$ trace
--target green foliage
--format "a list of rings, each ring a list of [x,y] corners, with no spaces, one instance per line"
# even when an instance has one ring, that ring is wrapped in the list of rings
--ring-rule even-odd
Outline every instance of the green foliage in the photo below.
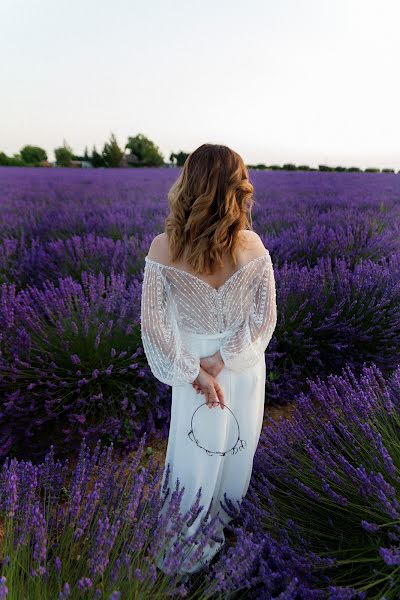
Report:
[[[105,143],[102,154],[105,166],[114,168],[119,167],[124,154],[123,150],[119,146],[117,142],[115,134],[112,133],[109,142]]]
[[[164,159],[157,146],[150,140],[142,134],[139,134],[134,137],[129,137],[125,149],[129,149],[135,156],[137,160],[137,166],[160,166],[164,164]]]
[[[98,152],[95,145],[94,144],[92,151],[92,155],[90,159],[91,163],[94,168],[103,167],[105,166],[104,158],[103,155]]]
[[[69,167],[73,156],[73,152],[71,148],[67,145],[66,141],[64,139],[63,146],[56,148],[54,151],[56,159],[57,165],[63,167]]]
[[[4,152],[0,152],[0,166],[26,166],[26,164],[19,154],[17,154],[12,157],[7,156]]]
[[[176,163],[176,165],[180,167],[183,166],[189,154],[182,151],[181,151],[177,153],[171,153],[170,158],[170,162],[172,163]]]
[[[26,145],[20,150],[20,154],[23,161],[28,164],[33,164],[42,162],[47,160],[47,154],[44,149],[40,147],[31,145]]]
[[[0,152],[0,166],[8,166],[9,162],[9,158],[4,152]]]
[[[64,141],[63,146],[55,149],[56,162],[58,166],[70,166],[71,160],[82,160],[92,163],[93,168],[129,166],[133,167],[152,166],[164,166],[164,158],[157,145],[141,133],[133,137],[128,137],[128,141],[123,150],[118,144],[115,134],[111,133],[110,140],[104,144],[102,152],[98,152],[94,144],[91,157],[86,145],[83,156],[74,155],[71,148]],[[351,167],[320,165],[316,169],[304,164],[297,166],[292,163],[286,163],[282,166],[277,164],[267,165],[263,163],[247,164],[247,169],[264,170],[332,171],[339,172],[396,173],[393,168],[376,168],[370,167],[363,170],[358,167]],[[0,166],[26,166],[30,165],[41,166],[42,162],[47,160],[47,152],[39,146],[25,145],[21,150],[19,154],[15,154],[11,157],[0,151]],[[181,168],[190,154],[181,150],[177,152],[170,152],[169,162]],[[121,165],[124,161],[124,152],[127,148],[131,152],[126,161],[127,165]]]

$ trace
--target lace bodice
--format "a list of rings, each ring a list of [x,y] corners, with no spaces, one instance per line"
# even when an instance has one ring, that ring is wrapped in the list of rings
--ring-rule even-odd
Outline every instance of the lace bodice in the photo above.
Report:
[[[266,248],[265,253],[251,260],[239,269],[217,289],[199,277],[179,268],[163,264],[146,256],[141,297],[141,335],[144,349],[151,371],[157,379],[169,385],[180,385],[193,382],[197,378],[200,368],[200,359],[192,354],[184,342],[184,331],[202,334],[227,333],[221,340],[220,352],[226,367],[238,371],[243,371],[257,362],[265,352],[275,328],[277,318],[275,282],[272,262],[269,252]]]

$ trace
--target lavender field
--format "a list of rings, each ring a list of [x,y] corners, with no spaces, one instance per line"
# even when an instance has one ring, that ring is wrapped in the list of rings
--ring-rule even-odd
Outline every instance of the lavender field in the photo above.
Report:
[[[154,236],[164,230],[168,191],[178,174],[178,169],[40,169],[0,168],[0,470],[1,561],[0,598],[161,598],[165,597],[319,599],[400,598],[400,453],[397,448],[400,431],[400,174],[249,171],[255,189],[252,224],[271,254],[276,278],[278,317],[277,326],[267,352],[266,404],[293,407],[289,417],[276,421],[268,417],[256,455],[251,484],[240,515],[227,497],[225,510],[233,512],[232,539],[207,571],[183,583],[175,573],[186,548],[180,544],[171,558],[171,577],[165,576],[153,566],[164,523],[157,522],[160,467],[143,449],[168,435],[171,388],[153,378],[144,356],[140,334],[140,299],[145,255]],[[184,527],[177,489],[175,506],[176,529]],[[213,535],[205,523],[200,535]]]

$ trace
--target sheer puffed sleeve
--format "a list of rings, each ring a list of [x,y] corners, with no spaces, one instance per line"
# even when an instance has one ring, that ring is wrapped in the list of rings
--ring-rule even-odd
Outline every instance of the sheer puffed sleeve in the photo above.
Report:
[[[264,353],[272,337],[277,321],[276,293],[273,266],[269,252],[266,249],[266,258],[262,263],[259,280],[255,290],[252,309],[240,326],[235,332],[222,340],[220,354],[227,368],[237,371],[243,371],[257,362]]]
[[[181,339],[173,303],[168,291],[165,275],[162,271],[162,265],[154,261],[145,261],[141,300],[141,335],[145,354],[150,368],[154,376],[160,381],[171,386],[180,385],[193,382],[198,376],[200,369],[200,361],[198,357],[192,355],[185,347]]]

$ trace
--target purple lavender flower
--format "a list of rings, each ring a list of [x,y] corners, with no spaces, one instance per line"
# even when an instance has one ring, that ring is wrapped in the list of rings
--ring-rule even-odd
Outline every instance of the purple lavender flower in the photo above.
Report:
[[[387,565],[391,566],[395,566],[400,565],[400,548],[397,546],[386,547],[379,547],[379,553]]]
[[[62,589],[58,596],[58,600],[65,600],[68,598],[69,598],[71,591],[70,586],[68,582],[65,582]]]
[[[0,600],[6,600],[8,592],[8,589],[6,585],[6,578],[5,576],[1,576],[0,579]]]

